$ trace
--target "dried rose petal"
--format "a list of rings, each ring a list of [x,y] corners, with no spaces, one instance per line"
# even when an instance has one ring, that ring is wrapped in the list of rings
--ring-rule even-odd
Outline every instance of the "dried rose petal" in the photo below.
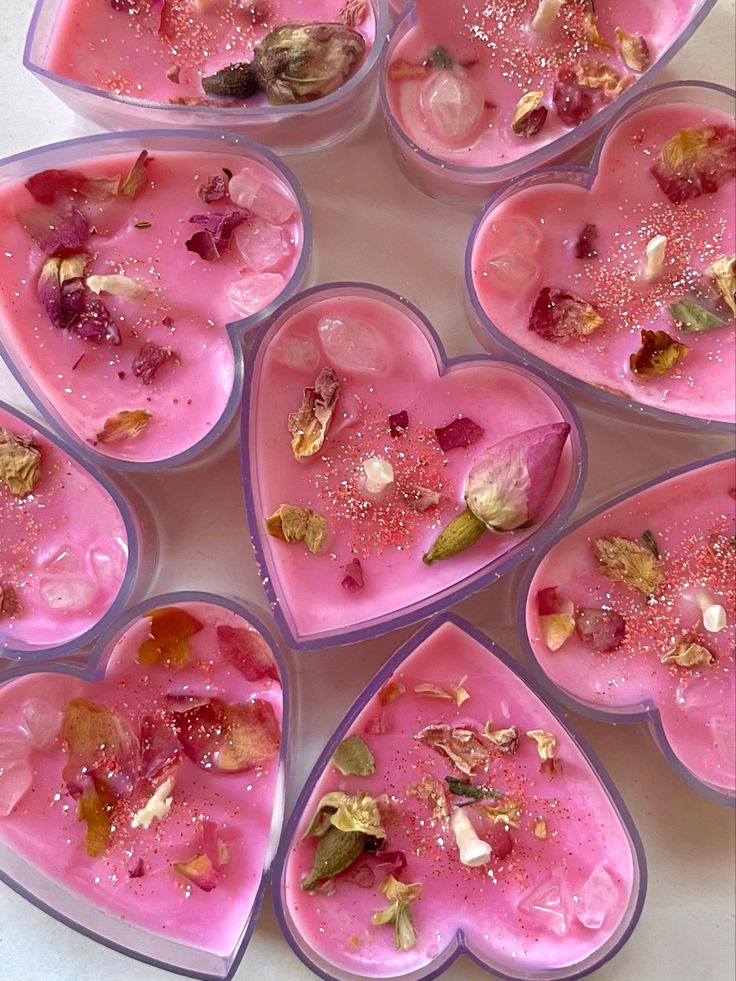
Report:
[[[203,227],[185,242],[186,248],[200,256],[203,260],[211,262],[217,260],[229,247],[234,230],[253,215],[248,209],[236,209],[224,214],[192,215],[189,222]]]
[[[407,861],[405,853],[400,850],[387,850],[385,851],[378,851],[375,855],[376,860],[379,867],[389,867],[389,871],[393,873],[397,873],[407,866]]]
[[[228,190],[228,182],[224,175],[214,175],[209,177],[206,181],[199,185],[197,189],[197,194],[203,202],[209,204],[220,200],[227,196]]]
[[[575,607],[573,601],[560,592],[558,587],[546,587],[539,590],[537,594],[537,606],[539,615],[548,615],[564,613],[569,614],[574,613]]]
[[[713,262],[707,270],[716,291],[736,317],[736,256],[721,256]]]
[[[178,607],[166,607],[153,611],[149,615],[149,638],[140,645],[138,652],[138,660],[139,664],[154,665],[159,664],[174,668],[180,668],[190,660],[190,650],[189,639],[203,629],[204,625],[187,611]]]
[[[89,778],[84,778],[84,785],[78,798],[76,814],[77,820],[86,823],[85,842],[85,852],[90,857],[98,857],[105,852],[110,842],[112,827],[110,815],[97,790],[93,781]]]
[[[40,478],[41,454],[32,437],[19,436],[0,426],[0,480],[14,496],[23,497],[32,492]]]
[[[525,94],[519,101],[514,111],[511,122],[511,129],[517,135],[525,138],[529,138],[535,135],[544,127],[548,114],[548,108],[542,104],[544,93],[540,91],[533,91]]]
[[[546,340],[564,343],[571,339],[576,339],[589,335],[603,324],[603,318],[592,304],[568,290],[546,286],[538,294],[531,309],[528,326],[530,330]]]
[[[630,75],[623,75],[607,64],[596,60],[584,59],[577,68],[577,75],[579,83],[592,89],[600,89],[607,99],[613,99],[632,84],[635,79]]]
[[[133,361],[132,369],[135,376],[140,378],[143,384],[152,384],[158,372],[167,362],[172,361],[177,365],[181,363],[179,356],[172,348],[161,346],[151,340],[144,343]]]
[[[181,68],[177,64],[166,69],[166,78],[174,84],[180,84],[180,78]]]
[[[140,776],[145,779],[153,780],[163,774],[179,761],[180,755],[180,746],[175,729],[169,717],[163,711],[157,714],[145,716],[141,722],[140,748],[141,746]]]
[[[483,736],[492,743],[495,749],[504,754],[512,754],[517,751],[519,743],[519,730],[517,726],[511,726],[504,728],[494,730],[490,721],[485,724],[483,731]]]
[[[628,34],[619,27],[615,27],[615,32],[619,45],[621,56],[627,67],[638,73],[643,73],[651,65],[651,56],[648,44],[643,36],[633,36]]]
[[[568,68],[561,68],[553,87],[553,103],[559,117],[563,124],[569,127],[575,127],[592,116],[596,107],[596,93],[594,89],[579,83],[576,73]]]
[[[346,0],[339,12],[340,19],[349,27],[355,27],[361,24],[367,16],[370,8],[369,0]]]
[[[127,718],[114,709],[78,698],[70,700],[66,708],[60,733],[61,742],[68,759],[61,774],[68,790],[74,798],[81,795],[88,780],[93,780],[96,791],[111,800],[118,796],[127,796],[131,793],[139,772],[140,762],[140,743]]]
[[[117,347],[121,342],[121,337],[117,326],[105,305],[98,297],[83,293],[82,298],[83,306],[80,314],[71,326],[75,334],[82,339],[97,344],[108,341]],[[63,293],[67,286],[72,284],[66,284],[62,289]]]
[[[405,409],[400,412],[390,415],[388,419],[391,434],[393,438],[398,438],[409,426],[409,420],[408,413]]]
[[[144,876],[145,872],[145,868],[144,863],[142,858],[139,858],[135,864],[128,870],[128,874],[129,878],[139,878]]]
[[[665,374],[673,369],[686,355],[691,350],[688,346],[677,341],[664,331],[641,330],[642,344],[638,351],[630,356],[630,368],[633,373],[640,376],[649,376]]]
[[[173,863],[174,870],[208,893],[216,887],[221,876],[222,868],[229,860],[229,853],[219,834],[217,823],[206,819],[203,825],[199,853],[184,863]]]
[[[443,427],[435,428],[435,434],[443,453],[456,448],[465,448],[477,442],[485,432],[483,428],[467,417],[458,417]]]
[[[36,206],[17,212],[16,217],[19,223],[44,252],[48,254],[64,252],[77,251],[85,245],[91,233],[91,229],[85,217],[75,207],[63,215],[45,206]]]
[[[256,630],[225,625],[218,625],[217,630],[218,650],[223,661],[230,663],[250,682],[256,682],[268,678],[280,683],[279,671],[268,644]]]
[[[116,197],[119,189],[120,177],[90,179],[82,172],[64,169],[49,169],[31,176],[25,181],[25,186],[36,202],[43,205],[53,205],[59,197],[68,198],[78,196],[88,200],[103,201]]]
[[[598,257],[598,252],[596,246],[598,235],[598,230],[595,224],[588,223],[582,229],[574,245],[574,256],[579,259]]]
[[[578,612],[576,626],[580,638],[598,652],[610,652],[620,647],[625,637],[626,621],[621,615],[612,610],[584,608]]]
[[[23,611],[23,607],[18,593],[14,585],[0,581],[0,618],[5,617],[13,618],[22,615]]]
[[[682,129],[665,144],[651,169],[658,184],[669,200],[676,204],[710,193],[715,193],[725,182],[736,176],[736,130],[730,126],[706,126],[695,129]]]
[[[584,19],[584,28],[587,41],[592,46],[611,53],[614,49],[613,45],[606,41],[599,32],[597,15],[592,9],[586,12]],[[591,0],[591,7],[593,1]]]
[[[350,563],[343,567],[345,574],[341,584],[350,593],[359,593],[364,587],[365,581],[362,566],[359,559],[353,558]]]
[[[273,514],[266,519],[267,532],[272,536],[288,543],[303,542],[311,554],[317,554],[323,549],[327,539],[327,523],[324,517],[313,511],[289,504],[280,505]]]
[[[660,659],[662,664],[672,664],[682,667],[708,666],[713,665],[716,661],[714,654],[705,646],[690,640],[682,640]]]
[[[98,442],[109,443],[138,436],[147,426],[153,417],[148,410],[137,409],[139,410],[123,410],[106,420],[102,429],[96,436]]]
[[[553,651],[559,650],[575,630],[574,605],[572,601],[559,592],[556,587],[548,587],[538,591],[537,598],[540,631],[547,647]]]
[[[302,403],[298,411],[289,415],[288,428],[292,436],[291,445],[296,459],[314,455],[322,447],[338,400],[340,396],[341,386],[334,369],[327,367],[322,370],[315,381],[314,387],[305,388]]]
[[[146,178],[146,169],[151,159],[147,151],[143,149],[140,153],[129,172],[120,184],[119,193],[122,197],[127,197],[131,199],[135,198],[138,192],[144,185]]]
[[[502,860],[508,857],[511,853],[514,846],[514,842],[510,832],[502,823],[494,823],[488,831],[484,832],[484,838],[491,847],[494,858]]]
[[[414,737],[426,745],[449,758],[459,770],[467,775],[472,775],[475,768],[487,762],[490,757],[490,751],[475,731],[469,728],[454,728],[446,724],[436,724],[425,727]]]
[[[251,702],[229,705],[218,699],[213,699],[200,704],[196,698],[191,708],[176,708],[174,719],[177,735],[186,755],[202,769],[226,772],[239,772],[260,766],[278,753],[280,742],[280,728],[271,703],[256,698]],[[170,709],[177,702],[167,699]]]
[[[378,694],[378,699],[381,705],[385,706],[395,701],[400,697],[405,694],[406,688],[402,683],[390,681],[386,683],[380,690]]]

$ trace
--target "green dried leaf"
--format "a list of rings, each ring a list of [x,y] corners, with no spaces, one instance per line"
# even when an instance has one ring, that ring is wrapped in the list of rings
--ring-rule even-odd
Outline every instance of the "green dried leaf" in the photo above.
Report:
[[[338,874],[346,869],[355,862],[362,852],[368,836],[360,832],[345,832],[331,825],[319,839],[315,852],[313,867],[301,884],[301,888],[307,891],[313,889],[321,882]]]
[[[650,530],[646,530],[642,535],[642,541],[656,559],[660,559],[660,551],[656,540],[653,534]]]
[[[332,762],[343,775],[369,776],[375,772],[375,760],[370,750],[363,740],[358,735],[350,735],[340,743],[332,757]]]
[[[679,327],[685,332],[690,333],[705,332],[727,325],[728,321],[721,318],[693,300],[685,299],[668,305],[668,311]]]
[[[402,950],[408,950],[416,946],[416,937],[410,905],[421,893],[422,887],[420,883],[403,883],[390,875],[381,886],[381,890],[390,902],[390,906],[372,915],[372,923],[376,925],[394,923],[395,943],[396,948]]]
[[[445,779],[450,793],[458,797],[471,798],[466,803],[457,806],[464,806],[475,801],[490,798],[503,798],[504,794],[492,788],[475,785],[448,775]]]

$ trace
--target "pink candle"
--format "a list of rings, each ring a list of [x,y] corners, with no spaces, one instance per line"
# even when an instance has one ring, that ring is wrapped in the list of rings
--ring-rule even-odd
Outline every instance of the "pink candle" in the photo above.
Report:
[[[732,121],[725,112],[703,105],[678,102],[672,101],[637,110],[613,129],[602,150],[592,188],[543,179],[504,198],[484,216],[469,251],[470,292],[482,317],[509,343],[550,366],[558,376],[586,383],[640,404],[684,416],[726,423],[734,422],[733,378],[736,370],[735,299],[736,146]]]
[[[526,602],[526,628],[533,655],[546,675],[577,703],[599,715],[645,717],[654,712],[675,760],[689,777],[724,796],[733,797],[736,786],[736,755],[734,751],[734,641],[736,621],[735,468],[731,457],[666,478],[593,515],[564,537],[545,555],[533,574]]]
[[[266,641],[243,617],[213,602],[184,602],[135,618],[111,645],[107,661],[94,681],[59,673],[32,674],[9,681],[0,691],[0,841],[26,864],[16,879],[25,888],[25,876],[41,875],[57,886],[58,909],[132,952],[159,953],[161,943],[178,945],[172,964],[186,951],[189,966],[212,969],[213,959],[205,960],[192,951],[228,961],[238,948],[271,853],[273,835],[281,820],[280,732],[283,706],[279,671]]]
[[[633,925],[640,873],[635,848],[624,819],[570,732],[516,672],[505,655],[497,656],[482,636],[452,621],[427,629],[372,682],[319,761],[296,808],[284,854],[277,909],[298,954],[327,977],[340,979],[402,977],[423,978],[438,967],[457,943],[494,972],[513,978],[537,976],[567,977],[583,964],[590,970],[610,955]],[[342,869],[334,842],[357,824],[363,829],[363,849]],[[391,889],[400,893],[399,922],[376,914],[391,906]],[[331,828],[310,825],[317,812]]]

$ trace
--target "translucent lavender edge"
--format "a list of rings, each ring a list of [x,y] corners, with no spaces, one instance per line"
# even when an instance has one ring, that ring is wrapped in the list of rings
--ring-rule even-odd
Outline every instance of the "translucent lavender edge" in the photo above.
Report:
[[[76,82],[34,63],[30,57],[41,13],[50,0],[36,0],[24,46],[22,64],[28,71],[42,79],[47,79],[59,85],[88,95],[102,103],[111,102],[148,109],[193,113],[202,117],[203,124],[211,117],[213,125],[225,124],[229,121],[237,122],[239,116],[259,122],[272,116],[278,121],[280,117],[305,115],[330,106],[349,95],[371,72],[378,62],[388,38],[388,30],[392,15],[389,11],[387,0],[373,0],[376,17],[376,29],[373,45],[367,57],[356,73],[336,91],[311,103],[253,107],[184,106],[116,95],[91,86]],[[705,0],[711,6],[717,0]]]
[[[525,571],[518,593],[517,618],[517,630],[525,663],[535,678],[537,683],[552,698],[575,711],[595,720],[611,724],[646,723],[667,761],[690,786],[710,799],[723,804],[736,805],[736,793],[723,792],[697,778],[680,760],[667,739],[658,707],[649,699],[631,705],[631,711],[614,711],[596,707],[576,697],[550,679],[537,659],[529,639],[526,624],[526,611],[529,592],[533,578],[546,555],[566,537],[602,513],[635,496],[669,480],[706,466],[726,460],[736,460],[736,456],[732,450],[678,467],[627,490],[581,517],[568,527],[559,531],[547,545],[547,550],[534,558]]]
[[[305,192],[292,171],[274,152],[246,137],[209,130],[154,129],[122,131],[84,136],[24,151],[0,160],[0,184],[6,167],[41,155],[71,148],[89,149],[92,156],[97,145],[129,142],[136,148],[155,140],[175,141],[202,140],[212,141],[214,153],[222,146],[237,154],[238,147],[248,151],[243,157],[262,157],[273,167],[290,189],[297,202],[303,237],[302,249],[296,268],[281,293],[264,308],[251,316],[227,322],[223,328],[233,348],[234,372],[231,393],[220,417],[207,434],[186,450],[161,460],[145,461],[122,460],[99,452],[77,437],[61,418],[50,411],[25,377],[26,372],[16,364],[0,337],[0,355],[26,394],[38,409],[45,421],[58,433],[74,444],[87,460],[111,470],[133,472],[154,472],[183,465],[192,461],[218,440],[233,419],[242,394],[243,376],[243,340],[246,334],[268,318],[288,298],[294,295],[303,282],[311,259],[313,242],[311,214]]]
[[[37,432],[52,443],[64,454],[68,454],[77,465],[99,483],[112,499],[122,516],[128,541],[128,555],[125,572],[117,595],[106,612],[94,625],[76,638],[50,648],[24,649],[0,646],[0,682],[6,678],[8,672],[2,660],[30,663],[46,663],[51,659],[60,658],[80,651],[98,637],[119,615],[132,595],[138,577],[141,547],[134,517],[134,507],[129,503],[125,490],[119,487],[92,463],[84,458],[77,448],[57,432],[50,429],[4,401],[0,400],[0,408],[19,420],[25,426]]]
[[[630,88],[617,97],[615,101],[567,134],[514,161],[493,167],[468,168],[446,162],[423,149],[403,131],[390,108],[386,87],[386,77],[393,33],[410,18],[416,20],[416,11],[413,5],[397,19],[393,26],[381,60],[379,80],[379,90],[383,115],[393,134],[410,150],[440,172],[456,176],[486,178],[489,183],[509,181],[549,162],[551,158],[563,155],[571,155],[578,145],[595,136],[603,126],[617,118],[625,107],[646,88],[687,42],[715,6],[717,0],[703,0],[698,10],[679,35],[646,72],[642,74]]]
[[[270,577],[261,535],[262,516],[256,512],[250,487],[251,459],[250,435],[250,396],[243,399],[241,419],[241,459],[243,492],[250,535],[261,580],[278,627],[290,649],[301,651],[316,651],[371,639],[437,614],[501,578],[522,562],[555,535],[557,528],[564,526],[574,512],[583,490],[587,474],[588,455],[585,431],[576,409],[567,395],[541,373],[513,359],[496,357],[486,353],[449,358],[437,332],[424,314],[406,298],[385,288],[366,283],[348,281],[322,284],[303,291],[284,303],[269,320],[250,335],[245,368],[245,391],[252,394],[257,355],[272,324],[278,319],[285,318],[291,308],[309,298],[317,299],[321,294],[359,290],[371,292],[378,299],[387,298],[400,304],[417,322],[433,350],[440,378],[453,366],[469,362],[505,365],[524,372],[548,397],[571,427],[572,465],[566,500],[562,501],[556,515],[550,517],[545,528],[530,536],[515,554],[474,574],[471,582],[460,584],[443,598],[432,599],[405,613],[389,614],[384,620],[356,626],[328,636],[296,636],[282,610],[282,603]]]
[[[479,643],[494,657],[523,681],[544,706],[557,718],[576,744],[612,801],[630,841],[635,868],[638,873],[638,889],[628,922],[615,944],[596,961],[577,971],[573,965],[569,972],[554,975],[555,981],[574,981],[595,971],[616,955],[629,939],[637,924],[644,906],[647,888],[647,869],[645,852],[632,816],[603,764],[576,729],[564,711],[550,698],[546,688],[487,635],[454,613],[443,613],[426,623],[394,653],[357,697],[333,733],[309,774],[282,832],[281,843],[272,867],[273,883],[272,897],[277,920],[287,942],[298,958],[311,970],[326,981],[366,981],[362,977],[335,969],[335,973],[326,972],[301,948],[289,925],[283,894],[283,888],[287,859],[300,821],[317,781],[326,768],[344,734],[350,729],[361,710],[411,654],[439,628],[447,623],[453,624]],[[467,945],[463,931],[457,931],[445,948],[427,967],[412,974],[413,981],[431,981],[439,976],[463,954],[482,969],[506,981],[523,981],[528,975],[510,975],[491,965]]]
[[[612,132],[630,115],[642,108],[641,103],[647,102],[661,93],[688,88],[717,92],[736,100],[736,90],[714,83],[695,80],[678,80],[653,87],[640,92],[627,105],[624,112],[613,117],[600,136],[590,163],[586,166],[552,167],[520,175],[495,192],[483,207],[472,227],[466,248],[465,259],[466,294],[481,331],[487,334],[505,350],[575,391],[622,411],[636,413],[640,418],[648,417],[662,423],[703,431],[733,433],[736,424],[657,408],[617,395],[554,366],[515,342],[494,323],[481,304],[473,280],[473,253],[477,238],[486,219],[498,204],[511,198],[519,184],[534,179],[535,185],[545,183],[547,179],[560,184],[565,175],[571,179],[563,182],[591,189],[597,177],[600,159],[604,146]],[[486,344],[479,330],[474,330],[481,344]]]
[[[93,682],[104,675],[107,661],[116,641],[137,618],[158,607],[188,603],[206,603],[226,609],[245,619],[263,636],[277,663],[282,689],[282,716],[279,767],[283,769],[285,785],[289,775],[289,751],[292,704],[290,672],[282,647],[251,606],[221,595],[197,591],[174,591],[153,596],[124,611],[99,639],[87,663],[82,666],[63,664],[47,664],[21,667],[2,679],[0,687],[13,679],[37,673],[60,673]],[[192,971],[146,955],[120,944],[74,920],[28,891],[0,868],[0,880],[39,909],[81,934],[113,950],[142,962],[183,976],[196,978],[202,981],[230,981],[238,968],[250,941],[272,873],[275,856],[270,862],[266,861],[243,934],[226,973],[216,974]],[[278,824],[283,826],[283,797],[281,798],[282,814]],[[275,824],[272,814],[272,830]]]

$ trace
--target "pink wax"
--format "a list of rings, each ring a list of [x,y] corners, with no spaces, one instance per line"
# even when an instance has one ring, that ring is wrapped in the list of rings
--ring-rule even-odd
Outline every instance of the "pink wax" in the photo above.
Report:
[[[133,200],[120,197],[100,204],[75,197],[74,204],[96,229],[84,248],[90,253],[86,274],[123,274],[146,288],[143,297],[100,295],[118,327],[122,343],[94,343],[53,325],[37,294],[39,274],[46,257],[15,217],[35,203],[21,181],[0,187],[0,217],[4,230],[4,245],[0,258],[0,314],[11,354],[79,440],[92,444],[98,452],[122,460],[158,462],[192,448],[218,423],[230,399],[235,378],[234,350],[225,325],[257,312],[281,294],[297,266],[303,245],[303,227],[294,193],[262,163],[224,150],[220,153],[156,151],[148,165],[145,184]],[[221,175],[225,167],[238,178],[240,201],[245,183],[259,194],[249,206],[254,214],[234,232],[230,245],[215,261],[206,261],[185,245],[200,226],[190,223],[190,216],[229,213],[239,206],[228,198],[208,204],[201,200],[196,189],[214,175]],[[108,443],[98,440],[106,420],[125,410],[151,412],[149,424],[137,435]],[[127,174],[137,154],[132,153],[82,161],[72,167],[93,178]],[[149,382],[134,373],[134,360],[147,341],[171,350],[172,355]]]
[[[251,60],[254,46],[275,27],[290,21],[339,22],[343,0],[257,0],[251,7],[265,9],[265,18],[255,17],[240,0],[165,0],[163,8],[145,0],[133,0],[121,10],[114,10],[110,0],[66,0],[62,7],[49,54],[48,69],[64,78],[119,96],[126,96],[161,104],[218,105],[244,105],[242,100],[235,101],[206,97],[200,80],[231,64]],[[369,51],[375,37],[376,19],[370,2],[361,23],[353,27],[363,35]],[[260,92],[245,101],[245,107],[268,104],[264,94]]]
[[[477,236],[472,257],[473,287],[488,318],[514,343],[576,379],[610,390],[638,403],[691,416],[722,421],[734,421],[733,381],[736,370],[736,339],[733,316],[725,303],[717,309],[724,326],[702,332],[684,332],[674,321],[666,306],[688,297],[710,307],[717,298],[705,272],[715,260],[736,252],[736,183],[729,179],[715,191],[675,204],[664,193],[650,170],[665,143],[682,129],[734,125],[725,113],[702,106],[674,103],[643,109],[621,123],[604,145],[593,190],[557,183],[522,190],[489,212]],[[530,311],[538,293],[547,286],[566,289],[594,305],[604,321],[591,335],[562,342],[540,336],[529,328]],[[630,357],[642,346],[641,330],[662,330],[691,349],[680,363],[664,374],[637,376],[630,368]],[[649,280],[644,277],[646,245],[658,234],[667,237],[664,264],[659,274]],[[573,250],[584,227],[590,223],[597,229],[596,257],[577,259]]]
[[[564,421],[559,408],[534,380],[507,365],[479,360],[455,365],[439,376],[434,349],[425,334],[401,307],[368,295],[348,294],[315,301],[272,328],[259,355],[251,403],[251,485],[256,513],[262,522],[284,503],[311,509],[327,518],[329,539],[320,554],[312,554],[300,543],[287,544],[261,532],[262,544],[269,555],[269,576],[297,636],[333,634],[359,623],[377,622],[454,586],[515,549],[559,509],[567,494],[575,462],[569,439],[547,500],[535,526],[506,535],[485,534],[472,548],[428,567],[421,558],[450,519],[462,509],[465,479],[477,454],[503,437],[549,423]],[[342,391],[321,451],[298,461],[292,451],[287,420],[300,407],[305,388],[313,385],[322,367],[335,368]],[[387,461],[393,469],[397,494],[389,501],[367,501],[360,490],[364,461],[374,457]],[[466,448],[457,447],[443,454],[434,431],[460,416],[467,417],[485,430],[479,441]],[[420,512],[407,504],[402,492],[421,487],[440,493],[439,505]],[[338,321],[357,348],[346,351],[334,347],[319,326]],[[346,567],[356,557],[361,563],[365,583],[361,591],[348,591],[342,583]],[[389,414],[408,412],[409,428],[393,439],[388,424]]]
[[[237,945],[270,855],[272,824],[282,818],[274,813],[282,779],[278,756],[253,770],[231,773],[202,769],[182,753],[174,785],[170,811],[147,827],[132,828],[119,812],[108,849],[99,857],[89,857],[85,850],[84,824],[75,819],[76,804],[68,792],[61,772],[69,758],[56,735],[69,699],[78,698],[116,709],[139,731],[142,718],[162,708],[166,693],[219,698],[230,704],[259,699],[269,703],[279,721],[282,713],[282,691],[279,682],[267,678],[253,683],[218,655],[216,629],[220,624],[248,630],[249,626],[240,616],[210,603],[185,603],[181,607],[201,621],[205,628],[190,638],[191,661],[177,671],[160,664],[149,667],[137,663],[137,649],[149,636],[149,618],[135,621],[115,643],[104,679],[90,682],[56,673],[33,674],[10,682],[0,690],[0,749],[5,756],[8,733],[32,730],[24,756],[0,774],[0,803],[7,799],[2,781],[20,768],[29,771],[29,787],[7,816],[0,817],[0,838],[45,875],[115,917],[186,945],[223,955],[231,954]],[[202,821],[214,821],[230,856],[211,891],[204,891],[172,868],[172,863],[185,862],[197,854]],[[147,796],[137,792],[120,806],[128,817],[144,804]]]
[[[289,921],[311,956],[354,977],[404,977],[438,959],[461,930],[469,949],[493,970],[519,977],[576,966],[605,948],[628,919],[638,877],[632,844],[616,808],[569,733],[518,676],[457,625],[446,622],[417,647],[362,710],[348,732],[362,738],[375,758],[375,773],[366,777],[344,776],[331,764],[318,778],[287,856],[281,892]],[[410,950],[396,950],[392,925],[371,925],[371,915],[388,905],[379,888],[388,873],[378,857],[362,854],[360,877],[354,868],[332,878],[332,886],[306,893],[299,885],[312,866],[317,838],[302,839],[323,795],[333,791],[389,796],[381,808],[386,836],[380,850],[404,852],[407,865],[395,875],[404,883],[421,883],[421,894],[411,905],[417,941]],[[481,840],[492,840],[502,827],[513,842],[511,853],[474,868],[461,863],[454,835],[446,820],[418,797],[417,785],[429,776],[443,785],[447,776],[499,791],[504,799],[477,801],[464,809]],[[493,730],[517,726],[521,739],[515,752],[490,751],[490,759],[467,775],[415,737],[425,726],[439,724],[481,731],[490,717]],[[552,776],[540,772],[540,759],[535,744],[525,733],[538,728],[556,737],[556,756],[562,770]],[[429,683],[446,689],[462,682],[470,697],[458,708],[454,700],[416,694],[415,687]],[[609,883],[606,897],[593,912],[584,883],[601,866]],[[481,805],[506,806],[513,824],[483,816]],[[384,708],[380,695],[398,684],[406,691]],[[532,910],[540,888],[551,903]],[[445,804],[451,812],[459,798],[446,791]],[[538,821],[545,821],[544,838],[532,830]]]
[[[477,38],[472,56],[450,66],[432,67],[432,51],[443,45],[452,57],[456,41],[431,25],[425,30],[421,18],[393,43],[388,59],[387,92],[391,112],[404,134],[426,152],[458,167],[491,168],[512,162],[574,130],[574,126],[565,124],[555,110],[552,96],[559,69],[574,69],[588,61],[601,62],[619,73],[624,88],[640,76],[627,67],[620,54],[614,28],[621,27],[628,35],[645,37],[653,65],[671,46],[702,4],[694,0],[666,0],[655,5],[623,0],[596,8],[598,32],[612,50],[605,50],[591,39],[585,21],[592,8],[585,0],[566,0],[548,30],[538,32],[530,28],[538,7],[537,0],[494,0],[481,6],[477,17],[471,4],[467,36]],[[512,118],[519,100],[529,92],[540,92],[548,113],[543,126],[531,136],[519,136],[511,128]],[[595,89],[594,112],[604,108],[612,100]]]
[[[15,496],[0,480],[0,585],[16,589],[22,610],[18,616],[0,616],[0,653],[5,646],[19,649],[57,646],[85,633],[103,617],[120,591],[128,561],[128,538],[122,514],[110,494],[77,463],[53,443],[10,413],[0,409],[0,427],[15,436],[30,437],[41,452],[40,479],[31,493],[24,497]]]
[[[733,794],[736,783],[734,636],[736,623],[736,570],[734,494],[736,487],[736,471],[732,459],[701,467],[655,485],[591,519],[552,548],[535,572],[527,600],[527,631],[534,655],[545,673],[568,694],[588,706],[613,713],[634,711],[643,706],[657,706],[666,737],[676,757],[698,780],[725,793]],[[537,610],[537,591],[554,585],[578,607],[615,609],[626,621],[626,634],[621,646],[607,653],[595,652],[576,632],[554,653],[547,648],[541,635]],[[607,578],[596,561],[592,544],[601,537],[620,536],[639,542],[646,529],[652,533],[659,549],[664,576],[651,601],[636,589]],[[691,639],[713,652],[715,663],[686,668],[660,661],[682,639]],[[704,608],[710,605],[722,606],[727,624],[717,633],[705,628]]]

